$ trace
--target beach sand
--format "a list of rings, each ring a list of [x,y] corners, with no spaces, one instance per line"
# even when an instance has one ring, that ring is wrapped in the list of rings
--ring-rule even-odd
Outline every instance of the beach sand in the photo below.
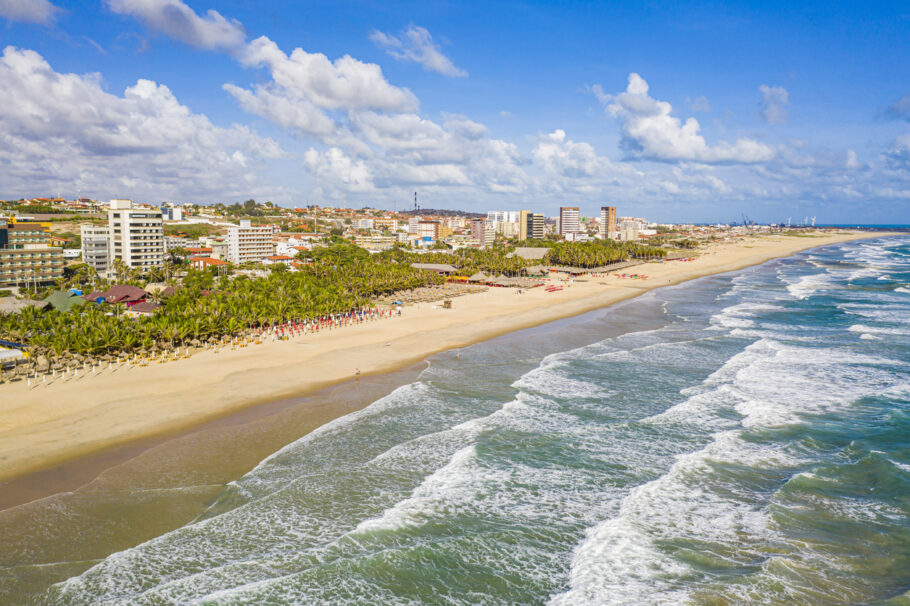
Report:
[[[506,333],[597,309],[656,288],[704,276],[735,270],[818,246],[883,235],[866,232],[839,232],[811,237],[775,236],[750,237],[740,241],[715,244],[699,252],[696,261],[648,263],[623,271],[647,274],[648,280],[582,277],[556,293],[537,288],[518,293],[515,289],[493,288],[486,292],[454,298],[452,310],[429,304],[404,308],[402,316],[233,350],[204,351],[185,361],[101,373],[30,388],[23,382],[0,387],[0,480],[6,480],[137,441],[179,432],[253,405],[306,394],[354,378],[357,369],[361,376],[384,373],[410,366],[438,352],[462,347]]]

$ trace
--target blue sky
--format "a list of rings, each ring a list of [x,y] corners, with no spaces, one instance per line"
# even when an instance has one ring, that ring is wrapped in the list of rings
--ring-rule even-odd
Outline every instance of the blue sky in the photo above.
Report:
[[[0,197],[55,195],[203,202],[270,199],[287,206],[311,203],[405,208],[417,190],[424,206],[473,210],[530,208],[553,215],[560,204],[579,205],[590,215],[602,204],[618,205],[621,213],[671,221],[727,221],[746,215],[761,222],[815,215],[821,223],[910,222],[910,24],[908,3],[686,3],[276,2],[169,0],[0,0],[0,87],[11,101],[0,109]]]

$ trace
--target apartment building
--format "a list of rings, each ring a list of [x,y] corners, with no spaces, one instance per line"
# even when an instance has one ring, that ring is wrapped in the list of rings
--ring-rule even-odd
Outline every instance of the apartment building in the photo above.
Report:
[[[13,222],[0,226],[0,286],[29,286],[49,283],[63,277],[64,257],[63,249],[49,245],[49,224],[33,222]]]
[[[471,220],[471,234],[473,239],[477,241],[480,245],[485,247],[494,244],[496,235],[495,228],[493,223],[481,218]]]
[[[114,199],[110,201],[108,215],[108,226],[110,234],[110,262],[112,266],[116,259],[120,259],[128,267],[144,270],[164,265],[165,249],[162,215],[160,209],[136,207],[130,199]]]
[[[374,229],[391,231],[392,232],[397,231],[398,227],[398,221],[395,219],[382,217],[384,218],[377,218],[373,219],[373,225]]]
[[[617,222],[616,207],[610,206],[601,207],[599,227],[600,236],[604,239],[611,239],[616,236],[617,228]]]
[[[228,228],[227,242],[228,246],[228,261],[235,264],[258,263],[263,259],[273,255],[275,250],[275,244],[273,240],[273,229],[268,226],[258,227],[252,225],[250,220],[241,220],[239,226]]]
[[[543,214],[539,213],[532,213],[531,211],[523,210],[519,212],[518,239],[522,241],[529,239],[543,239],[545,235],[545,218]]]
[[[417,235],[421,237],[428,237],[434,240],[438,240],[440,236],[440,223],[437,221],[422,221],[424,220],[418,222],[417,227]]]
[[[110,243],[110,230],[108,226],[100,226],[89,224],[84,224],[80,226],[81,236],[81,250],[83,262],[92,267],[99,274],[105,272],[110,268],[111,264],[110,254],[111,250]]]
[[[559,224],[559,231],[560,235],[564,236],[568,233],[576,233],[580,231],[580,211],[579,207],[560,207]]]

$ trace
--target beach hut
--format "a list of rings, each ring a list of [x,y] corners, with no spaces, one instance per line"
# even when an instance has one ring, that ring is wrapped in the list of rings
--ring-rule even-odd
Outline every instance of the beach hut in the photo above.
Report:
[[[482,272],[478,272],[471,276],[470,275],[469,281],[472,282],[482,283],[486,283],[488,279],[486,275]]]
[[[54,292],[42,301],[47,306],[49,306],[58,311],[67,312],[78,306],[82,305],[86,302],[83,298],[68,291],[61,290]]]
[[[134,305],[130,308],[128,313],[131,315],[141,316],[139,315],[148,316],[153,315],[157,310],[161,308],[160,304],[150,301],[144,301]]]
[[[426,270],[445,275],[453,274],[458,271],[455,267],[449,264],[416,263],[411,263],[411,268]]]
[[[122,303],[130,306],[141,301],[145,300],[147,295],[146,291],[138,287],[127,285],[115,285],[100,295],[109,303]]]

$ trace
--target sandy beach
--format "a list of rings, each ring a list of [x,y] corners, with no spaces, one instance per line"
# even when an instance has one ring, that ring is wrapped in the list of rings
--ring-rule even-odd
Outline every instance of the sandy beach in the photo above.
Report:
[[[603,307],[658,287],[743,268],[811,248],[844,241],[883,235],[866,232],[840,232],[812,237],[766,236],[713,245],[700,251],[695,261],[642,264],[628,271],[646,274],[648,279],[596,278],[588,277],[566,284],[563,290],[550,293],[539,287],[519,294],[515,289],[496,288],[454,299],[452,310],[429,304],[404,308],[403,316],[234,350],[206,351],[179,362],[118,370],[29,388],[24,382],[0,387],[0,480],[5,480],[134,441],[176,432],[254,405],[311,392],[353,378],[358,368],[362,376],[383,373],[409,366],[439,352],[469,345],[495,336]]]

